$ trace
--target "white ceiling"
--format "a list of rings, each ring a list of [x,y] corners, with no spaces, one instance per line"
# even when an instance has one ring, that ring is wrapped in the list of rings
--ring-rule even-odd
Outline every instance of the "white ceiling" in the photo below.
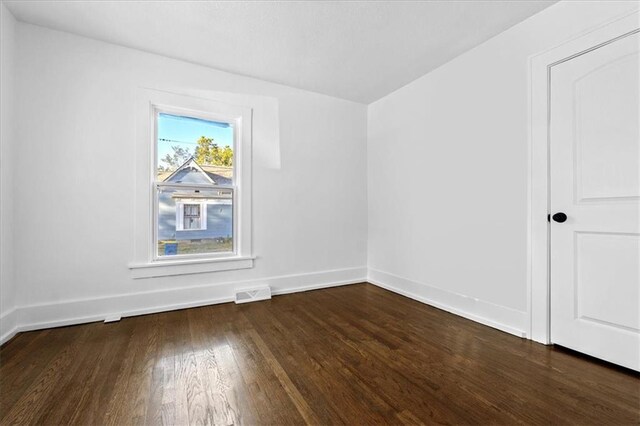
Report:
[[[231,72],[368,104],[382,97],[554,3],[555,1],[492,1],[318,1],[314,2],[162,1],[68,1],[62,2],[42,1],[4,2],[18,20],[196,63]]]

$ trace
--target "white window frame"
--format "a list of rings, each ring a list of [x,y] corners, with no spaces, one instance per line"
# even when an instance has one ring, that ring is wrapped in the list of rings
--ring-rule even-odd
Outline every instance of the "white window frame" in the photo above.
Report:
[[[193,231],[201,231],[207,229],[207,209],[208,203],[204,202],[185,201],[176,202],[176,231],[184,232]],[[184,209],[185,205],[198,205],[200,209],[200,213],[199,217],[200,221],[200,225],[198,228],[194,228],[184,229]]]
[[[212,100],[149,89],[138,89],[136,103],[136,171],[134,260],[129,265],[133,278],[145,278],[206,272],[251,268],[255,258],[252,251],[251,161],[252,111],[250,107],[232,105]],[[160,112],[228,123],[234,128],[234,172],[233,185],[210,185],[161,183],[156,181],[157,159],[156,151],[157,147],[157,118]],[[190,255],[157,256],[157,200],[159,187],[210,190],[220,189],[233,190],[233,252]],[[200,210],[206,209],[206,202]]]

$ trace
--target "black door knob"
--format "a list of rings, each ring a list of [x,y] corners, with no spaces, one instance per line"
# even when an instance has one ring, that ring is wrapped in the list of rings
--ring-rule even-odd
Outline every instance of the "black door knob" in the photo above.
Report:
[[[566,214],[562,212],[557,212],[559,213],[556,213],[552,216],[553,220],[559,223],[562,223],[566,221],[567,220],[567,216]]]

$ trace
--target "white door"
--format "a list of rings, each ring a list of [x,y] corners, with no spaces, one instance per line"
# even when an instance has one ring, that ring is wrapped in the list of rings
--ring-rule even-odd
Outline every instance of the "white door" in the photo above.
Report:
[[[551,342],[636,370],[640,370],[640,141],[639,127],[640,115],[639,56],[640,36],[637,32],[620,38],[551,67],[550,116],[550,188],[551,214],[564,213],[567,217],[566,221],[559,215],[552,219],[550,240],[551,338]]]

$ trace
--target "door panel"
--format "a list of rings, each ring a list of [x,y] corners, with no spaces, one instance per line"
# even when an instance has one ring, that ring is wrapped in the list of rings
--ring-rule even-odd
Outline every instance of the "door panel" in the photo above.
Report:
[[[569,217],[565,223],[551,222],[551,338],[552,342],[640,371],[640,211],[638,207],[640,196],[640,88],[639,57],[640,35],[635,33],[551,67],[550,134],[551,213],[564,212]]]
[[[589,72],[575,81],[573,91],[574,99],[575,129],[574,140],[576,147],[575,152],[577,199],[581,201],[616,198],[631,198],[640,196],[638,173],[639,156],[638,145],[638,125],[629,125],[638,117],[638,66],[639,54],[636,52],[612,61]],[[601,146],[606,141],[606,147]]]
[[[584,320],[596,321],[609,326],[638,331],[640,301],[638,268],[636,256],[640,240],[638,235],[605,233],[575,233],[575,296],[576,318]],[[616,283],[614,292],[607,283]]]

